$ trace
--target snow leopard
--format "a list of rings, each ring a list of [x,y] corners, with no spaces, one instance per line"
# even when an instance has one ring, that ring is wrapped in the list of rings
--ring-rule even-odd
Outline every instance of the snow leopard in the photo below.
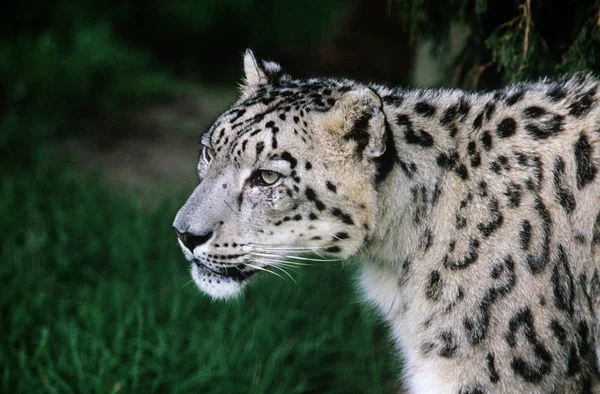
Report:
[[[598,361],[600,294],[600,130],[599,81],[590,75],[581,74],[512,85],[496,91],[472,92],[456,89],[405,89],[333,78],[294,79],[275,62],[258,59],[249,49],[244,56],[244,78],[239,99],[201,136],[201,151],[197,166],[200,182],[178,213],[173,224],[181,250],[191,263],[191,274],[199,289],[216,299],[237,296],[256,275],[310,253],[318,258],[349,259],[360,263],[360,289],[388,323],[397,351],[404,363],[402,380],[409,393],[600,393]]]

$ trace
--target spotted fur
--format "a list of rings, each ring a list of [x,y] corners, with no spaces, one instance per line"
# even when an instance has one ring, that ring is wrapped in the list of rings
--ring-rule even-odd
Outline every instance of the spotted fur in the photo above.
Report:
[[[206,150],[197,167],[201,182],[178,214],[174,223],[184,255],[192,262],[192,276],[200,288],[217,299],[237,295],[253,275],[300,259],[299,254],[312,252],[316,258],[358,256],[362,262],[361,286],[367,299],[374,303],[389,323],[399,352],[405,360],[404,381],[410,393],[599,393],[597,350],[599,342],[600,282],[598,252],[600,241],[600,114],[598,80],[584,75],[517,85],[490,93],[471,93],[459,90],[403,90],[339,79],[291,79],[276,63],[260,61],[247,51],[244,61],[246,80],[239,100],[201,137]]]

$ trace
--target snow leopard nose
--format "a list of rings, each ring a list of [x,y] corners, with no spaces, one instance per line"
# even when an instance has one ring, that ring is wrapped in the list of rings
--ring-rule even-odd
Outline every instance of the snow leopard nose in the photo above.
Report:
[[[180,232],[174,225],[173,228],[177,236],[188,250],[193,253],[194,249],[199,246],[207,242],[212,237],[214,233],[213,231],[209,231],[203,234],[199,235],[194,234],[187,232]]]

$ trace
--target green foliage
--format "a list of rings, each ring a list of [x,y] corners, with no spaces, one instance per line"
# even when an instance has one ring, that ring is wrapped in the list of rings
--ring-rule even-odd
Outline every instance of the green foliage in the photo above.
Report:
[[[14,111],[33,112],[46,119],[49,127],[59,128],[69,126],[68,121],[82,114],[94,113],[103,115],[118,112],[124,105],[131,108],[168,95],[183,91],[183,85],[175,82],[164,73],[153,68],[149,57],[115,39],[112,33],[110,25],[105,23],[81,28],[65,41],[54,31],[43,31],[35,36],[20,36],[14,41],[0,41],[0,75],[4,83],[4,102]]]
[[[451,0],[447,2],[436,0],[388,0],[396,5],[399,16],[407,26],[413,40],[431,39],[439,46],[447,42],[451,26],[455,24],[467,26],[470,33],[463,51],[457,61],[455,69],[449,70],[455,79],[459,76],[463,86],[477,86],[480,79],[484,80],[483,87],[496,87],[507,83],[566,73],[600,71],[600,53],[598,49],[600,41],[600,0],[585,0],[573,2],[530,0]],[[482,77],[487,70],[493,70],[497,73],[488,73]]]
[[[591,70],[598,72],[600,65],[599,61],[600,55],[600,8],[594,18],[594,13],[586,21],[569,48],[564,52],[561,63],[559,64],[558,69],[561,72],[568,72],[571,70]]]
[[[40,147],[55,130],[51,128],[46,120],[41,120],[37,113],[33,113],[28,116],[22,116],[14,112],[10,112],[0,119],[0,165],[2,165],[3,173],[11,170],[15,168],[29,168],[40,154]]]
[[[522,15],[498,27],[487,39],[485,43],[488,49],[490,49],[492,57],[498,69],[505,72],[507,79],[511,82],[515,82],[530,79],[534,79],[541,75],[550,75],[554,74],[551,60],[548,53],[548,48],[545,42],[539,35],[532,31],[531,21],[527,15]]]

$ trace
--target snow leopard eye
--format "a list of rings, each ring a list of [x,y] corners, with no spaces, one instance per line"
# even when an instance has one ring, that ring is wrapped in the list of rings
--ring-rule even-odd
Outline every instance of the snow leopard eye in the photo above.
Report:
[[[260,186],[269,186],[274,184],[281,178],[281,174],[273,171],[265,170],[258,170],[254,177],[254,184]]]
[[[206,164],[208,164],[213,160],[214,156],[214,150],[208,147],[204,146],[203,147],[202,154],[203,160],[204,160]]]

